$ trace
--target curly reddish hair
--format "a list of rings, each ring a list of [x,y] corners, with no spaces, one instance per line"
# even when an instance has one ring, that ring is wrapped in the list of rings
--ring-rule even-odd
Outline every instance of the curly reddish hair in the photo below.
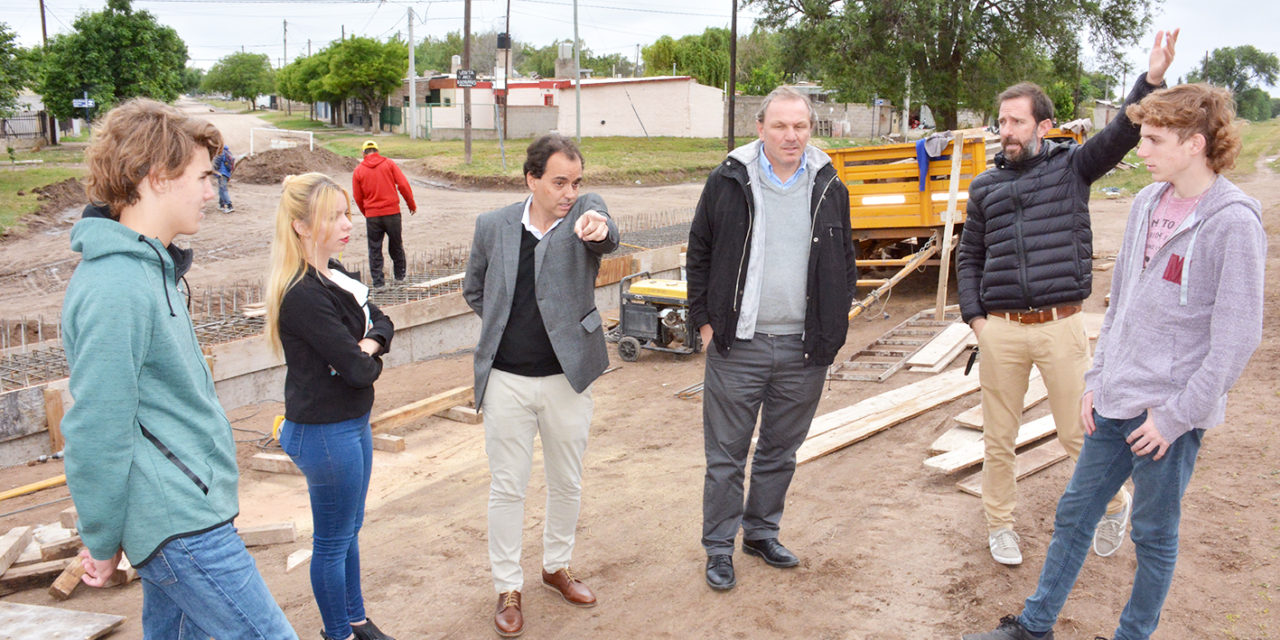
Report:
[[[138,185],[147,178],[158,180],[171,179],[181,175],[197,150],[206,150],[212,160],[223,146],[220,131],[207,121],[191,117],[168,105],[147,98],[134,98],[114,107],[95,127],[84,158],[87,166],[86,193],[91,203],[109,206],[111,218],[118,219],[123,208],[137,202],[139,198]]]
[[[1135,125],[1145,124],[1166,128],[1176,133],[1181,142],[1198,133],[1204,136],[1207,163],[1214,172],[1221,173],[1232,168],[1241,150],[1242,144],[1233,96],[1228,90],[1201,83],[1179,85],[1151,93],[1137,104],[1126,107],[1126,114]]]

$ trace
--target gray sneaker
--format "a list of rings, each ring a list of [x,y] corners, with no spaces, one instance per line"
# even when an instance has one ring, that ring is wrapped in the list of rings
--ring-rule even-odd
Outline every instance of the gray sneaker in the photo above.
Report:
[[[993,559],[999,563],[1007,565],[1020,565],[1022,561],[1019,545],[1019,536],[1010,528],[1002,528],[989,535],[989,548]]]
[[[1128,491],[1122,488],[1121,493],[1123,497],[1124,506],[1119,513],[1104,515],[1097,526],[1093,539],[1092,548],[1099,557],[1109,557],[1118,551],[1126,536],[1128,522],[1132,511],[1132,498]]]
[[[999,626],[993,631],[981,633],[963,635],[961,640],[1053,640],[1054,636],[1052,629],[1041,636],[1035,636],[1019,623],[1015,616],[1008,615],[1001,618]]]

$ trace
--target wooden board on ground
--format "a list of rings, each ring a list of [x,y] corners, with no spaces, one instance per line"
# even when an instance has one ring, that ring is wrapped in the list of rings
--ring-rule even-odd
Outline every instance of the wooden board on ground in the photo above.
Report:
[[[12,567],[0,577],[0,596],[27,589],[47,587],[64,570],[69,563],[79,561],[75,558],[54,560],[20,567]]]
[[[440,417],[467,424],[480,424],[483,420],[483,412],[470,406],[456,406],[435,414]]]
[[[296,528],[294,522],[288,522],[271,524],[239,529],[238,533],[246,547],[291,543],[296,540]]]
[[[78,611],[49,607],[8,602],[0,602],[0,629],[4,630],[5,636],[15,638],[42,638],[72,640],[93,640],[112,632],[126,620],[125,616]]]
[[[291,572],[298,567],[308,562],[312,556],[312,549],[299,549],[289,554],[286,559],[286,573]]]
[[[977,375],[965,376],[963,370],[955,369],[878,395],[837,411],[816,418],[811,425],[809,435],[797,454],[798,465],[831,453],[954,399],[979,389]]]
[[[473,386],[455,388],[398,408],[381,413],[371,421],[372,432],[376,434],[388,431],[411,424],[425,418],[432,416],[438,412],[455,406],[464,405],[474,397]]]
[[[427,289],[462,281],[465,277],[465,272],[434,279],[419,283],[408,285],[408,288],[416,288]]]
[[[1068,454],[1056,438],[1018,454],[1016,458],[1015,477],[1019,480],[1038,472],[1068,458]],[[979,470],[957,483],[957,487],[962,491],[981,498],[982,471]]]
[[[402,452],[406,450],[406,440],[401,436],[383,433],[372,436],[372,445],[375,450],[397,453]]]
[[[956,322],[947,326],[936,336],[906,360],[906,364],[911,367],[917,367],[926,368],[949,364],[965,347],[968,337],[972,332],[971,328],[962,322]]]
[[[59,514],[59,521],[65,529],[76,529],[77,512],[74,505],[63,510]]]
[[[65,600],[69,598],[80,584],[85,572],[82,562],[76,561],[68,564],[48,589],[50,596],[58,600]]]
[[[928,452],[934,455],[949,452],[959,448],[983,442],[983,431],[963,426],[956,426],[949,429],[938,437],[929,447]]]
[[[979,442],[974,444],[926,459],[923,464],[928,468],[947,473],[953,472],[982,462],[984,458],[984,443]],[[1020,427],[1015,441],[1015,448],[1043,438],[1056,432],[1056,427],[1051,414],[1026,423]]]
[[[249,461],[249,465],[250,469],[274,473],[278,473],[298,475],[302,475],[301,471],[288,455],[271,453],[258,453],[251,457]]]
[[[1023,406],[1024,411],[1034,406],[1047,398],[1047,390],[1038,370],[1033,370],[1024,399]],[[984,423],[984,412],[980,403],[955,417],[955,421],[964,426],[982,430]]]
[[[4,574],[7,569],[19,558],[33,539],[33,527],[27,526],[19,526],[11,529],[0,538],[0,574]]]

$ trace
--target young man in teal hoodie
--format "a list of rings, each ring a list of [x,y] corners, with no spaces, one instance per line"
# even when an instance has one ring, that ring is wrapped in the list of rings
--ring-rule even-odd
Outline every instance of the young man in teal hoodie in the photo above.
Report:
[[[1024,640],[1053,638],[1053,628],[1079,573],[1107,501],[1131,476],[1133,481],[1132,534],[1137,562],[1132,593],[1120,617],[1114,640],[1145,640],[1155,631],[1176,565],[1181,502],[1206,430],[1224,422],[1227,395],[1261,340],[1266,239],[1258,201],[1243,193],[1220,173],[1232,167],[1242,145],[1234,123],[1234,100],[1228,91],[1196,83],[1155,92],[1127,109],[1128,117],[1142,128],[1138,152],[1155,180],[1135,198],[1113,275],[1111,294],[1091,369],[1087,372],[1080,410],[1086,436],[1074,473],[1057,507],[1053,534],[1037,588],[1019,616],[1006,616],[995,631],[964,636],[964,640]]]
[[[189,292],[178,283],[191,261],[191,252],[173,245],[174,236],[198,232],[203,207],[213,196],[211,160],[223,145],[215,127],[152,100],[134,99],[110,111],[96,129],[86,155],[89,208],[71,232],[72,249],[83,254],[63,301],[63,342],[71,369],[70,391],[75,402],[63,420],[67,481],[78,512],[86,585],[101,586],[115,570],[123,551],[143,579],[143,637],[202,637],[272,639],[297,637],[267,588],[233,526],[238,510],[235,444],[187,312]]]

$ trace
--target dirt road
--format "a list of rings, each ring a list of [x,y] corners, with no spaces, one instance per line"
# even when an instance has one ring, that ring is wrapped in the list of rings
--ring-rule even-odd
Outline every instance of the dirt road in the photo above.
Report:
[[[790,491],[781,539],[803,558],[800,567],[781,571],[738,553],[738,587],[727,593],[712,593],[704,583],[699,535],[703,463],[700,401],[677,400],[671,392],[702,379],[702,359],[645,352],[637,363],[624,363],[598,381],[574,566],[602,601],[595,609],[576,610],[537,585],[545,486],[539,461],[529,488],[524,547],[526,638],[777,638],[887,640],[944,637],[993,626],[1001,615],[1015,612],[1034,586],[1051,532],[1053,508],[1072,470],[1067,462],[1020,482],[1018,516],[1025,563],[1013,568],[996,565],[988,555],[980,501],[955,489],[956,476],[935,475],[922,466],[928,444],[979,398],[968,396],[799,469]],[[1280,639],[1280,528],[1280,441],[1273,435],[1280,410],[1280,288],[1267,290],[1265,340],[1232,394],[1225,424],[1209,433],[1183,506],[1181,560],[1156,638],[1172,639]],[[487,567],[485,510],[488,478],[481,427],[434,419],[404,434],[409,448],[401,454],[376,452],[370,503],[361,536],[366,604],[379,626],[401,638],[490,638],[494,596]],[[1056,633],[1065,640],[1111,634],[1128,592],[1135,561],[1130,542],[1112,559],[1089,558]],[[245,243],[244,255],[201,266],[198,278],[249,277],[261,268],[272,189],[239,188],[236,214],[213,219],[197,242]],[[410,246],[466,239],[474,213],[512,200],[518,194],[423,191],[429,203],[411,224]],[[245,471],[241,480],[242,527],[288,519],[310,529],[303,478]],[[378,383],[377,412],[471,381],[469,354],[389,369]],[[305,534],[296,544],[254,550],[265,578],[303,639],[314,637],[321,625],[305,570],[284,573],[284,557],[311,542]],[[933,301],[933,282],[917,274],[901,285],[880,311],[854,321],[843,357]],[[130,620],[115,637],[138,638],[141,589],[137,585],[108,591],[82,590],[60,607],[128,614]],[[619,211],[692,203],[697,184],[646,190],[618,190],[606,196]],[[829,412],[896,386],[922,379],[923,374],[899,373],[884,384],[832,382],[825,391],[819,413]],[[1263,169],[1240,185],[1264,203],[1264,222],[1273,248],[1280,246],[1280,176]],[[1129,199],[1098,200],[1093,205],[1096,250],[1104,256],[1116,252]],[[267,403],[233,411],[236,427],[264,431],[281,406]],[[55,475],[62,469],[54,463],[0,471],[0,489]],[[0,528],[53,521],[63,503],[0,519]],[[1111,272],[1098,272],[1086,311],[1101,311]],[[64,488],[5,502],[5,511],[67,495]],[[7,600],[54,605],[42,590],[8,595]],[[1280,260],[1272,249],[1267,275],[1280,277]],[[1048,413],[1041,405],[1029,417]]]

